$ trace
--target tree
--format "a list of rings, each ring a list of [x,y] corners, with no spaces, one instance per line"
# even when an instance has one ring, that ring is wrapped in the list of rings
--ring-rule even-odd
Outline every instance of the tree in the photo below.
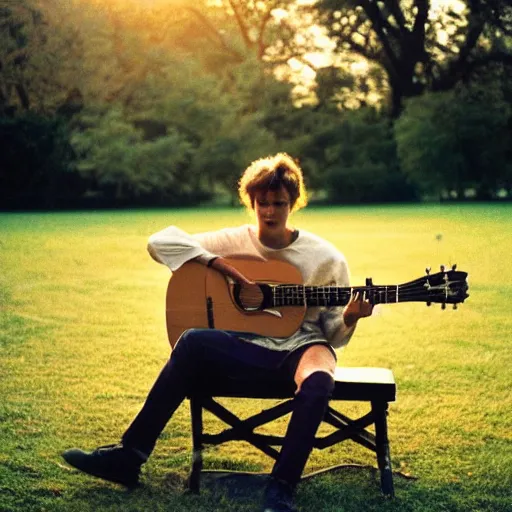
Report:
[[[264,115],[255,103],[264,101],[261,97],[256,100],[249,90],[260,85],[261,73],[253,72],[254,84],[248,69],[233,70],[234,75],[244,79],[245,89],[241,87],[232,92],[219,77],[204,74],[196,64],[175,62],[162,76],[148,78],[145,83],[133,96],[129,106],[118,103],[116,107],[106,106],[85,110],[77,119],[77,131],[73,138],[74,147],[81,160],[79,168],[97,194],[108,191],[111,200],[138,203],[152,199],[164,204],[180,204],[211,198],[215,193],[230,196],[236,189],[236,181],[240,172],[251,160],[275,149],[275,137],[264,125]]]
[[[0,116],[0,204],[3,209],[48,209],[72,206],[80,197],[84,190],[84,185],[73,170],[73,152],[70,142],[70,133],[67,125],[62,118],[55,116],[50,117],[28,112],[12,118]]]
[[[313,19],[311,15],[302,11],[295,0],[273,0],[265,1],[243,0],[220,0],[216,2],[201,2],[185,0],[179,5],[191,16],[186,29],[192,41],[197,41],[197,33],[202,34],[209,46],[215,48],[231,58],[231,64],[242,63],[248,56],[273,67],[286,63],[292,58],[302,58],[306,52],[316,48],[313,33],[309,30]]]
[[[430,0],[391,0],[384,2],[373,0],[318,0],[316,7],[319,23],[324,25],[335,42],[338,52],[353,52],[369,64],[385,70],[390,90],[390,111],[393,118],[399,117],[404,103],[404,99],[421,95],[426,91],[448,91],[461,81],[467,81],[477,69],[491,62],[512,63],[511,39],[512,7],[508,3],[497,0],[466,0],[434,12]]]
[[[339,203],[386,202],[416,200],[415,189],[408,184],[405,176],[399,168],[392,125],[387,117],[371,108],[363,108],[355,111],[346,110],[342,114],[322,111],[318,113],[321,117],[323,126],[315,131],[304,151],[306,156],[305,167],[313,170],[315,177],[315,189],[321,188],[326,192],[328,201]]]
[[[395,125],[395,130],[399,156],[402,169],[424,193],[445,197],[453,193],[460,199],[464,198],[467,189],[474,189],[479,199],[489,199],[494,197],[499,188],[510,184],[511,168],[508,152],[511,141],[511,133],[508,128],[511,117],[511,105],[504,101],[503,94],[499,87],[481,84],[469,87],[460,87],[448,92],[429,93],[421,97],[408,100],[404,112]]]
[[[166,134],[154,140],[144,140],[143,132],[134,126],[119,109],[110,109],[105,112],[92,112],[88,110],[79,117],[83,129],[73,135],[72,144],[80,159],[78,165],[79,174],[89,183],[89,198],[100,205],[129,205],[149,199],[162,203],[166,201],[171,204],[186,203],[193,188],[193,177],[185,172],[190,156],[191,146],[184,137],[174,130],[166,130]],[[196,200],[199,195],[198,191],[192,194]]]
[[[66,3],[50,0],[43,2],[36,0],[0,0],[0,114],[12,115],[29,111],[52,114],[67,98],[71,90],[76,89],[74,78],[80,75],[77,57],[79,41],[71,24],[67,23],[70,11]]]
[[[79,106],[80,100],[69,85],[74,65],[71,58],[75,47],[70,30],[58,23],[66,14],[66,7],[53,0],[49,0],[44,4],[35,0],[0,0],[0,183],[2,207],[15,208],[50,208],[70,206],[83,191],[81,179],[73,172],[73,153],[70,143],[69,128],[65,120]]]
[[[315,47],[313,35],[308,32],[311,15],[307,18],[296,15],[296,0],[249,1],[233,0],[221,0],[214,2],[207,0],[154,0],[150,3],[132,0],[73,0],[69,10],[81,54],[82,73],[77,73],[82,83],[78,88],[86,98],[98,101],[130,103],[148,77],[161,76],[170,62],[193,60],[201,65],[205,73],[225,77],[230,76],[233,69],[247,61],[255,62],[261,70],[272,73],[280,66],[286,67],[290,57],[299,58]]]
[[[57,1],[23,0],[21,7],[1,11],[9,29],[1,33],[13,44],[5,46],[6,57],[0,64],[14,61],[12,46],[22,56],[21,67],[16,72],[21,96],[16,97],[5,72],[4,105],[14,110],[39,110],[49,115],[55,111],[69,119],[74,132],[72,143],[78,160],[76,171],[88,186],[88,198],[103,206],[110,202],[125,204],[145,202],[178,204],[212,196],[215,191],[225,193],[234,189],[235,175],[253,159],[276,148],[274,136],[265,125],[265,115],[271,111],[273,90],[286,91],[288,102],[290,89],[281,87],[262,61],[261,55],[241,51],[239,61],[228,60],[233,56],[221,45],[217,47],[204,39],[205,27],[199,23],[193,26],[184,22],[215,19],[221,12],[234,22],[218,33],[236,48],[237,31],[250,26],[252,18],[237,28],[234,13],[204,5],[200,19],[195,12],[201,2],[188,3],[193,9],[156,1],[149,7],[138,2],[75,0],[59,11]],[[32,92],[37,92],[39,82],[46,84],[44,104],[38,105]],[[66,49],[57,45],[61,34],[74,35],[73,44]],[[70,70],[72,61],[76,61],[75,73],[63,73]],[[271,15],[260,28],[272,25]],[[60,30],[53,34],[57,21],[62,21]],[[255,12],[268,15],[260,5]],[[191,38],[183,38],[186,30],[191,30]],[[32,23],[32,13],[40,22]],[[212,71],[211,62],[220,63]],[[55,45],[46,44],[52,37]],[[190,48],[198,51],[191,56]],[[41,170],[33,169],[34,176]]]

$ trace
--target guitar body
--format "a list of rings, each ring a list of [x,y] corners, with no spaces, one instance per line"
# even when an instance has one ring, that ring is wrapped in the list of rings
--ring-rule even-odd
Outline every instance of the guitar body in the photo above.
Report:
[[[233,295],[233,288],[224,275],[215,270],[197,262],[192,261],[186,263],[173,273],[167,290],[166,305],[166,319],[169,342],[173,348],[183,332],[190,328],[211,328],[253,333],[265,336],[288,337],[295,333],[302,324],[307,306],[296,306],[276,307],[269,311],[245,311],[236,304]],[[254,281],[275,284],[303,284],[302,275],[295,267],[285,262],[272,260],[262,261],[251,259],[226,258],[228,262],[248,278]]]

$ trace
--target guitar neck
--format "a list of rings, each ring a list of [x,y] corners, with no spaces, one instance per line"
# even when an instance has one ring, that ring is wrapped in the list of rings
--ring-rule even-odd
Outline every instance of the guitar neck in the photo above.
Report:
[[[284,284],[281,277],[280,284],[272,284],[268,282],[258,282],[257,292],[251,291],[251,287],[243,287],[236,282],[233,288],[233,299],[239,309],[249,312],[285,306],[304,306],[309,307],[322,306],[326,307],[341,306],[348,304],[352,296],[358,293],[374,304],[380,304],[406,302],[425,302],[428,306],[432,303],[451,304],[455,305],[464,301],[468,296],[467,273],[453,269],[446,272],[443,268],[441,272],[426,275],[411,281],[396,285],[374,285],[371,278],[367,278],[365,286],[348,287],[328,286],[310,286],[299,284]]]
[[[286,285],[277,285],[272,287],[272,302],[274,307],[291,306],[301,306],[305,305],[309,307],[320,306],[345,306],[349,301],[351,296],[358,292],[365,295],[373,304],[392,303],[421,300],[406,292],[401,295],[399,285],[351,287],[321,286]]]

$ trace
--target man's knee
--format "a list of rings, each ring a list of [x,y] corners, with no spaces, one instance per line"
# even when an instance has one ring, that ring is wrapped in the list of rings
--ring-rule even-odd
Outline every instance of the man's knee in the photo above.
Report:
[[[298,393],[303,396],[309,398],[328,399],[330,398],[334,389],[335,382],[333,376],[327,371],[319,370],[313,372],[302,381]]]
[[[171,354],[171,357],[176,358],[180,358],[193,356],[197,357],[202,345],[203,337],[200,329],[186,329],[181,335],[175,345]]]
[[[324,372],[334,380],[334,376],[336,365],[336,361],[335,357],[330,349],[323,345],[313,345],[305,350],[300,359],[295,372],[294,378],[297,388],[297,393],[299,392],[304,382],[316,372]]]

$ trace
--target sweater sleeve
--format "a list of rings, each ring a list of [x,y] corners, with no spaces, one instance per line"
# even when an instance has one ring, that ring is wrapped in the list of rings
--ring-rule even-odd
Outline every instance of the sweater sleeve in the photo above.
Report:
[[[346,327],[343,317],[344,307],[337,306],[327,308],[320,314],[320,323],[323,331],[327,339],[334,348],[340,348],[347,345],[355,330],[355,325],[350,327]],[[348,266],[343,256],[335,264],[333,270],[333,284],[340,287],[349,287],[350,280]]]
[[[171,226],[150,236],[148,243],[148,251],[155,260],[169,267],[172,271],[176,270],[186,262],[195,258],[199,261],[205,264],[217,255],[209,250],[208,244],[201,240],[201,237],[191,235],[180,229],[175,226]],[[215,238],[213,234],[208,238],[212,239]],[[203,236],[202,238],[208,239]]]

